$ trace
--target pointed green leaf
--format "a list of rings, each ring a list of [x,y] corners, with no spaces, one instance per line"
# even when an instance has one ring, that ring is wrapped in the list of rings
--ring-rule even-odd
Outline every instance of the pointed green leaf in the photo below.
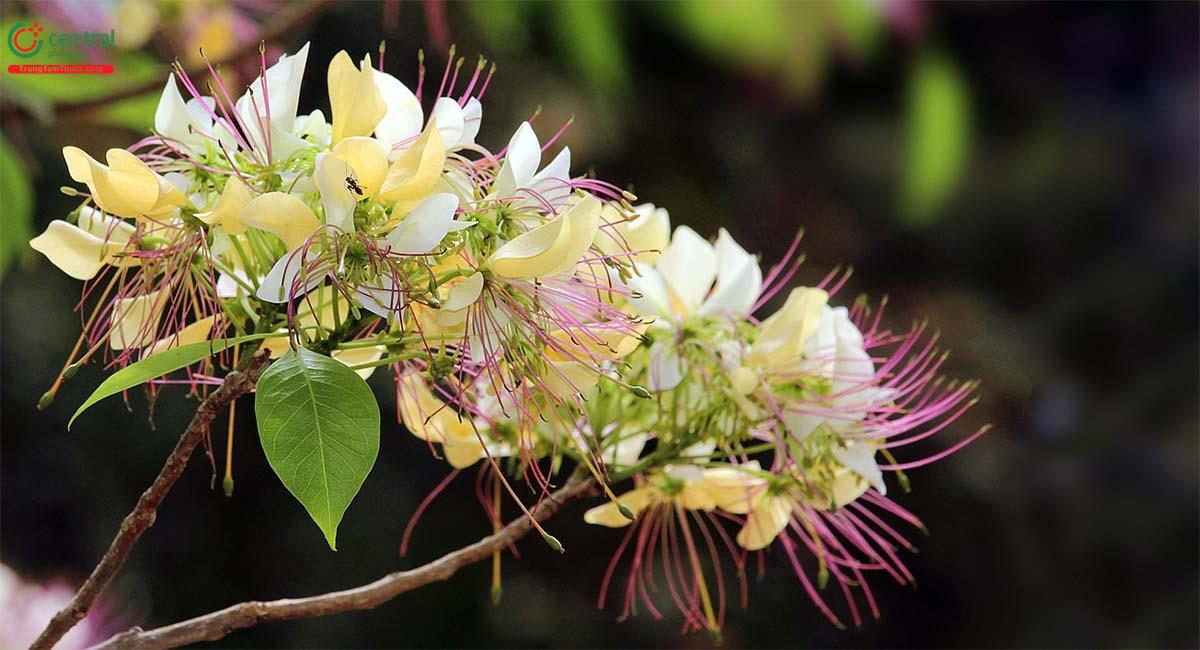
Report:
[[[205,359],[226,349],[246,342],[263,339],[280,335],[267,333],[247,335],[238,337],[187,344],[163,351],[129,365],[108,377],[75,412],[68,424],[68,429],[83,412],[101,400]]]
[[[285,486],[301,503],[324,534],[331,548],[336,551],[336,531],[345,511],[370,472],[378,454],[380,434],[380,411],[373,394],[363,379],[346,365],[323,355],[302,348],[287,353],[267,369],[259,380],[255,406],[260,438],[268,461]]]

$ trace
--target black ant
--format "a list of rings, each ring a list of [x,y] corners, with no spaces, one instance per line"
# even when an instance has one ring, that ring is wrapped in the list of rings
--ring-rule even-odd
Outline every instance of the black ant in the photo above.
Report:
[[[355,192],[359,196],[364,196],[364,191],[358,184],[356,179],[352,176],[349,176],[345,178],[347,189]]]

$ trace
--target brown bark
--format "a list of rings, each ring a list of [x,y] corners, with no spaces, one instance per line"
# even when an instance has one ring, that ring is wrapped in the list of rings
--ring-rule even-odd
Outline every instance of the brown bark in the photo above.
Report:
[[[120,570],[140,537],[155,521],[157,509],[183,471],[194,449],[205,437],[214,418],[238,397],[251,391],[269,359],[263,350],[253,358],[244,371],[235,371],[228,374],[219,388],[202,401],[188,427],[182,435],[160,472],[148,489],[142,494],[135,507],[125,518],[107,551],[67,606],[56,614],[32,645],[33,650],[51,648],[72,628],[85,617],[96,600]]]
[[[139,649],[171,648],[198,642],[219,640],[233,631],[263,623],[324,616],[348,611],[373,609],[404,593],[434,582],[448,579],[464,566],[483,560],[503,550],[530,531],[533,526],[529,517],[522,516],[512,521],[499,531],[472,544],[456,550],[418,568],[391,573],[373,582],[350,589],[301,598],[243,602],[205,615],[151,630],[135,628],[117,635],[98,645],[96,649],[134,648]],[[597,488],[592,478],[573,480],[541,501],[530,513],[538,522],[550,517],[569,501],[594,494]]]

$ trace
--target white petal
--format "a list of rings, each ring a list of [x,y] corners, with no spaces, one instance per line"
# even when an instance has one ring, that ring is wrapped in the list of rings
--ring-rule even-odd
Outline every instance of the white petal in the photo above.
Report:
[[[714,291],[701,307],[699,313],[703,315],[726,314],[737,316],[747,315],[758,298],[762,288],[762,274],[756,259],[735,242],[726,230],[721,228],[715,247],[717,263],[717,277]]]
[[[627,284],[632,293],[628,300],[628,304],[641,314],[647,316],[671,317],[671,306],[670,295],[662,275],[653,267],[644,267],[640,269],[641,276],[632,276]]]
[[[261,75],[249,84],[247,92],[236,101],[236,109],[243,123],[248,127],[246,135],[250,143],[257,149],[265,149],[263,138],[263,127],[266,123],[266,117],[269,111],[271,124],[278,127],[282,132],[291,133],[295,121],[301,84],[306,66],[309,44],[307,43],[294,55],[283,54],[276,63],[265,71],[266,97],[262,93],[263,79]]]
[[[452,227],[454,214],[460,201],[456,195],[443,193],[431,195],[415,207],[388,236],[387,240],[394,252],[413,255],[430,253],[437,247]]]
[[[246,293],[246,289],[235,278],[239,278],[248,285],[253,285],[246,272],[242,269],[234,268],[232,275],[220,272],[216,286],[216,293],[219,298],[232,298],[237,297]]]
[[[347,178],[354,177],[354,170],[343,160],[329,153],[319,153],[316,158],[314,179],[321,196],[321,202],[325,212],[325,223],[335,226],[344,232],[354,232],[353,214],[357,201],[357,195],[348,187]]]
[[[540,145],[536,135],[528,122],[523,122],[509,141],[504,160],[493,189],[495,195],[505,197],[514,195],[517,189],[526,186],[537,170],[541,157]]]
[[[463,110],[455,100],[449,97],[441,97],[436,102],[431,112],[430,119],[435,122],[442,138],[445,149],[450,152],[460,147],[463,134],[464,124]]]
[[[552,162],[530,179],[528,187],[534,195],[525,200],[523,204],[540,206],[548,204],[556,209],[564,205],[573,192],[570,183],[570,153],[569,148],[564,147]]]
[[[90,234],[100,239],[115,243],[124,243],[130,241],[136,230],[134,225],[124,220],[110,216],[89,206],[82,206],[78,216],[78,226]]]
[[[476,272],[456,284],[448,291],[446,300],[442,305],[441,309],[450,312],[464,309],[475,303],[481,294],[485,283],[485,279],[482,273]]]
[[[154,126],[156,131],[167,138],[191,145],[194,137],[188,128],[192,121],[192,115],[189,111],[187,105],[179,91],[175,81],[175,76],[172,72],[168,78],[156,109]]]
[[[459,143],[463,146],[474,144],[482,121],[482,106],[480,102],[477,98],[472,97],[467,101],[466,105],[462,108],[464,121],[463,132]]]
[[[384,118],[375,128],[376,136],[388,150],[397,143],[414,138],[421,132],[424,121],[423,110],[419,101],[408,87],[391,74],[375,70],[374,80],[387,108]]]
[[[875,459],[876,447],[875,443],[860,441],[848,442],[845,449],[833,448],[833,455],[841,465],[860,476],[873,486],[881,494],[886,495],[886,486],[884,482],[882,473]]]
[[[403,304],[403,297],[394,289],[394,283],[391,277],[383,274],[378,281],[379,287],[359,285],[356,289],[356,294],[363,308],[387,320],[392,314],[398,313]]]
[[[680,226],[676,230],[670,244],[657,261],[656,266],[662,274],[667,286],[681,303],[675,307],[682,310],[682,315],[692,314],[700,307],[715,278],[717,265],[716,254],[712,246],[692,229],[686,226]]]
[[[272,303],[283,303],[307,293],[320,284],[324,278],[325,273],[314,273],[310,275],[304,285],[300,287],[293,294],[291,291],[297,276],[302,268],[316,259],[319,255],[310,247],[303,256],[298,252],[293,251],[286,254],[277,261],[263,279],[257,291],[258,298]]]
[[[658,341],[653,344],[650,351],[648,389],[652,391],[662,391],[674,389],[683,380],[684,370],[676,346],[672,343]]]
[[[623,437],[606,448],[603,456],[605,464],[620,466],[630,466],[636,463],[650,437],[646,432]]]

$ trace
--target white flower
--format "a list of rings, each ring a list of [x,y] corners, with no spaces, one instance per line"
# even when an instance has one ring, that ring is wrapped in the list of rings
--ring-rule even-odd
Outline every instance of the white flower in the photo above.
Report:
[[[865,418],[869,410],[890,400],[894,391],[874,385],[875,368],[870,356],[865,349],[863,335],[850,319],[846,307],[832,308],[825,304],[822,309],[815,333],[805,341],[805,359],[801,367],[804,373],[828,379],[831,385],[829,404],[818,413],[800,412],[785,408],[783,414],[786,425],[799,438],[807,437],[819,424],[826,423],[836,431],[841,431]]]
[[[384,116],[375,127],[375,135],[389,151],[389,156],[394,159],[422,132],[425,122],[423,110],[419,101],[406,85],[391,74],[376,70],[374,76],[375,83],[383,99],[386,109]],[[446,153],[473,145],[481,124],[482,106],[479,100],[473,97],[468,99],[463,105],[451,97],[441,97],[436,100],[429,116],[429,122],[436,124]]]
[[[539,206],[548,205],[556,209],[565,203],[572,193],[570,182],[570,151],[566,146],[543,170],[537,171],[541,161],[541,146],[536,135],[528,122],[523,122],[509,141],[504,160],[492,189],[492,195],[500,197],[525,197],[517,206]]]
[[[628,285],[633,294],[628,301],[630,308],[644,316],[654,317],[657,327],[670,327],[694,315],[742,317],[748,315],[759,295],[762,285],[762,275],[755,258],[738,245],[724,228],[720,230],[715,247],[687,226],[679,226],[671,241],[653,267],[639,268],[641,275],[631,278]],[[661,340],[655,342],[651,349],[649,389],[657,391],[668,390],[677,386],[686,373],[675,344]]]
[[[175,74],[170,74],[168,78],[155,113],[155,131],[169,139],[179,143],[192,152],[199,154],[205,152],[214,138],[227,147],[232,148],[236,141],[230,131],[214,121],[216,104],[214,99],[210,97],[193,98],[185,102],[177,86]]]
[[[260,151],[267,151],[265,134],[269,133],[271,159],[276,160],[284,158],[297,149],[307,145],[294,133],[300,89],[306,65],[309,43],[305,44],[295,55],[282,54],[276,64],[265,70],[266,94],[263,93],[263,76],[256,78],[248,87],[247,91],[237,100],[235,109],[245,129],[244,135],[253,149]]]
[[[762,275],[755,258],[744,250],[724,229],[720,230],[715,247],[687,226],[679,226],[670,243],[652,268],[642,269],[642,276],[633,278],[628,285],[638,294],[630,299],[631,306],[644,315],[663,318],[668,322],[680,322],[693,315],[714,316],[720,315],[747,316],[759,295],[762,285]]]

